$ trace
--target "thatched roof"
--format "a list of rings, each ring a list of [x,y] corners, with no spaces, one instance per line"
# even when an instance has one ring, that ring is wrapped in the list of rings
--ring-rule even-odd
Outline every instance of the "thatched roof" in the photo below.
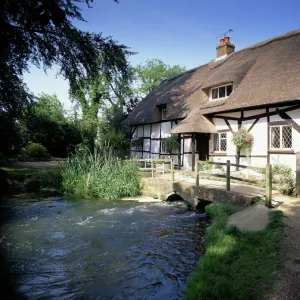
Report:
[[[191,113],[187,121],[191,122],[199,118],[198,114],[192,112],[196,111],[204,115],[250,107],[300,100],[300,29],[281,36],[265,41],[229,55],[224,59],[204,65],[163,81],[158,88],[149,94],[144,99],[129,116],[127,121],[131,125],[156,122],[157,118],[155,114],[157,105],[167,104],[167,119],[185,118]],[[207,93],[210,88],[218,85],[233,82],[234,92],[225,100],[209,100]]]
[[[200,114],[201,113],[197,110],[193,110],[188,116],[188,117],[181,121],[178,126],[171,130],[171,133],[175,134],[182,133],[194,133],[198,132],[205,133],[217,133],[217,130],[214,124],[204,116]]]

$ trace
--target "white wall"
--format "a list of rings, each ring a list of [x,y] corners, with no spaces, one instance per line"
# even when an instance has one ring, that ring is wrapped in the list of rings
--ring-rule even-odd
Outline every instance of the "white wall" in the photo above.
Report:
[[[150,151],[153,153],[146,153],[131,151],[131,154],[139,157],[150,158],[148,157],[158,158],[160,150],[160,140],[150,140],[150,133],[152,138],[167,138],[170,134],[171,128],[177,126],[173,120],[172,122],[166,122],[150,124],[138,126],[133,136],[138,137],[148,137],[144,140],[143,151]],[[254,142],[251,154],[250,161],[251,165],[256,166],[266,166],[268,149],[267,139],[268,129],[267,118],[263,117],[257,122],[251,130],[251,132],[254,137]],[[213,161],[225,162],[228,160],[235,162],[236,149],[234,144],[232,142],[232,133],[224,120],[213,117],[213,121],[218,131],[227,131],[227,150],[226,155],[220,156],[213,156]],[[184,139],[184,150],[183,147],[183,139],[181,142],[181,154],[183,166],[183,169],[192,169],[192,147],[191,138],[189,137]],[[295,168],[295,155],[291,154],[270,154],[271,163],[279,161],[292,167],[293,171]],[[296,153],[300,151],[300,133],[293,128],[293,149]],[[245,117],[254,116],[265,113],[267,109],[257,109],[243,112]],[[286,113],[300,126],[300,109],[295,110]],[[238,130],[238,122],[234,120],[227,120],[234,132]],[[219,115],[238,118],[242,115],[239,111],[232,113],[225,113]],[[242,125],[249,129],[255,121],[255,119],[251,120],[243,121]],[[279,115],[270,116],[270,122],[283,121]],[[213,136],[212,133],[209,142],[209,152],[213,153]],[[241,157],[240,162],[242,164],[250,163],[248,158]],[[178,155],[171,155],[176,165],[178,163]],[[270,111],[276,111],[276,108],[271,108]],[[177,149],[173,151],[177,154]],[[198,156],[196,152],[196,160]],[[152,127],[152,132],[150,132]]]

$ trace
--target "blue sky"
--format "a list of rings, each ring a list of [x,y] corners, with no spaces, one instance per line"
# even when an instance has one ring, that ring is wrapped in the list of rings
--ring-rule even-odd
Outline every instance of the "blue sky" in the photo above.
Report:
[[[82,4],[83,15],[87,22],[75,24],[82,29],[95,32],[102,32],[104,36],[111,36],[116,40],[138,53],[129,59],[133,65],[144,62],[148,59],[158,58],[169,64],[177,64],[184,65],[189,69],[205,63],[215,58],[216,54],[215,48],[219,41],[217,37],[231,28],[234,32],[230,33],[232,43],[236,44],[236,51],[266,39],[300,28],[299,16],[300,6],[300,0],[231,0],[227,1],[213,0],[208,1],[204,0],[120,0],[118,4],[110,0],[95,0],[93,8],[89,9]],[[43,92],[50,93],[56,93],[66,107],[71,107],[68,98],[68,82],[60,78],[56,78],[57,69],[47,70],[48,76],[42,70],[32,67],[29,74],[25,74],[24,78],[31,90],[36,94]]]

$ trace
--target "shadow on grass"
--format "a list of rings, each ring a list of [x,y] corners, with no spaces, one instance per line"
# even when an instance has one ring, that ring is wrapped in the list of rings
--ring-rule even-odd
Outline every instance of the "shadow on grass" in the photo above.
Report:
[[[186,290],[186,299],[220,299],[224,300],[228,299],[232,300],[237,299],[265,299],[266,295],[282,264],[281,245],[283,234],[283,229],[282,212],[278,211],[274,211],[269,214],[270,223],[266,229],[261,231],[243,233],[234,227],[228,228],[226,226],[228,217],[231,212],[228,206],[219,205],[217,206],[207,206],[207,212],[214,217],[212,226],[208,230],[206,237],[206,251],[197,268],[189,279]]]

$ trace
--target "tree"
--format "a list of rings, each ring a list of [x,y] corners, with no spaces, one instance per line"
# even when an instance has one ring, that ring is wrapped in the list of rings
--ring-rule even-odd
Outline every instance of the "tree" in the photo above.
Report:
[[[90,78],[100,73],[105,73],[108,79],[116,71],[123,74],[127,74],[127,55],[132,54],[126,47],[109,38],[104,38],[102,34],[85,32],[76,28],[73,24],[77,21],[85,21],[78,5],[85,2],[90,8],[91,0],[7,0],[1,3],[0,16],[0,38],[1,42],[0,65],[0,122],[6,122],[12,129],[15,124],[16,119],[27,104],[33,99],[22,79],[23,72],[28,70],[30,63],[46,69],[55,65],[59,66],[61,75],[72,83],[78,82],[84,78]]]
[[[125,118],[124,113],[124,107],[127,103],[127,99],[131,97],[132,93],[131,82],[132,84],[132,69],[128,67],[128,72],[125,74],[116,70],[108,76],[106,73],[99,74],[91,79],[84,79],[71,85],[70,90],[71,99],[80,106],[82,114],[81,126],[81,130],[84,143],[89,146],[90,150],[93,151],[96,138],[98,131],[102,137],[104,131],[117,131],[121,130],[121,124]],[[102,117],[102,121],[99,125],[98,118],[98,114],[100,113]],[[104,125],[105,121],[111,120],[110,124]],[[115,125],[111,126],[114,121]]]
[[[181,73],[185,71],[185,67],[177,65],[171,66],[166,64],[162,61],[158,59],[153,59],[151,60],[147,60],[145,64],[138,65],[135,69],[135,74],[137,82],[137,86],[136,91],[138,95],[144,97],[153,90],[160,84],[162,80],[172,77]]]
[[[33,142],[42,144],[52,156],[65,157],[67,154],[68,150],[72,149],[76,144],[81,143],[81,139],[79,129],[75,121],[65,116],[65,112],[62,104],[55,95],[42,94],[36,101],[32,102],[23,115],[19,122],[22,139],[22,144],[25,145],[29,142]]]

